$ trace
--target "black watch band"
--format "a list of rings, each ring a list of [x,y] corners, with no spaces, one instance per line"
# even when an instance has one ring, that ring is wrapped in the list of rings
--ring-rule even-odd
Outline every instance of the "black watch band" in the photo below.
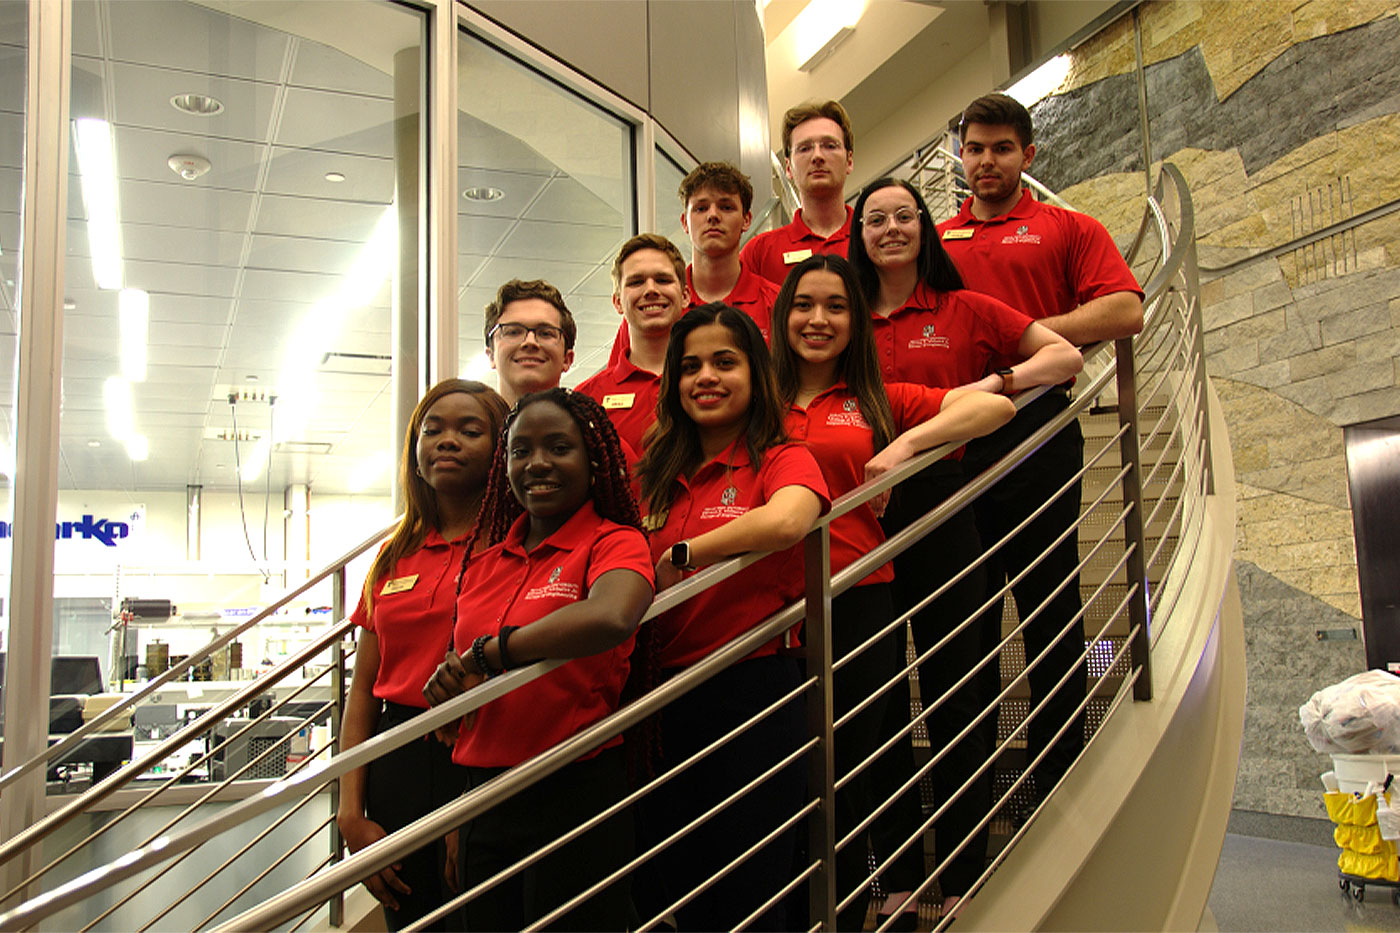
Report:
[[[1003,379],[1003,386],[1000,394],[1009,395],[1015,393],[1014,384],[1014,374],[1011,368],[1000,368],[994,371]]]
[[[674,566],[683,571],[692,571],[696,569],[691,563],[689,541],[680,541],[673,545],[670,550],[670,561]]]

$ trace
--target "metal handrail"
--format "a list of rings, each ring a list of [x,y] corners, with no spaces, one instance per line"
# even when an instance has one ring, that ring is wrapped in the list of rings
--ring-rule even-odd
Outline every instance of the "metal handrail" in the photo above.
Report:
[[[909,172],[914,173],[928,169],[935,158],[942,158],[952,163],[954,173],[962,178],[961,161],[959,156],[943,146],[936,146],[931,148],[910,167]],[[1022,172],[1021,179],[1047,202],[1066,209],[1072,209],[1071,205],[1056,193],[1028,173]]]
[[[0,789],[47,762],[73,748],[86,738],[123,714],[164,686],[182,675],[255,626],[270,617],[293,600],[344,567],[392,532],[398,525],[398,519],[393,524],[367,538],[317,573],[288,591],[261,611],[213,640],[95,717],[27,761],[0,775]]]
[[[452,803],[225,923],[221,929],[264,928],[286,921],[481,812],[497,800],[534,783],[647,716],[792,625],[806,610],[803,600],[784,609],[635,702]],[[0,916],[0,927],[31,923],[116,882],[207,841],[230,826],[305,793],[308,786],[324,784],[390,750],[451,721],[564,662],[548,661],[505,675],[335,757],[320,773],[272,784],[266,792],[178,834],[168,836]],[[1114,376],[1118,363],[1114,360],[1062,415],[1045,425],[997,464],[915,523],[917,531],[905,530],[830,578],[827,584],[832,595],[844,591],[977,497],[996,480],[1008,462],[1013,464],[1086,408]],[[925,453],[838,499],[811,534],[822,535],[832,519],[864,504],[960,445],[948,444]],[[766,556],[750,553],[709,568],[659,595],[645,617],[649,620]],[[1144,325],[1156,325],[1158,318],[1169,313],[1165,296],[1186,259],[1178,249],[1166,249],[1166,258],[1148,286],[1149,306]],[[1184,207],[1176,244],[1193,230],[1188,196],[1179,199]],[[1159,195],[1168,181],[1186,191],[1181,174],[1168,164],[1158,185]],[[1141,598],[1140,586],[1133,583],[1113,619],[1119,616],[1132,598]],[[1134,687],[1148,674],[1143,666],[1124,682]],[[1114,657],[1114,665],[1138,638],[1130,636]],[[1146,636],[1146,626],[1134,624],[1134,636]],[[1139,545],[1130,544],[1125,556],[1142,553]],[[1103,351],[1102,344],[1086,349],[1086,356]]]

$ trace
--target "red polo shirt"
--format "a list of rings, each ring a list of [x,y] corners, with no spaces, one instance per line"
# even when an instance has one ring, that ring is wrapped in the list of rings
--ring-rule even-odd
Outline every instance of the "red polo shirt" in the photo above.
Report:
[[[957,215],[937,226],[942,241],[969,289],[991,295],[1036,319],[1063,314],[1095,298],[1122,291],[1144,294],[1104,226],[1088,215],[1038,202],[1027,188],[1010,213],[982,222],[971,214],[972,198],[966,199]]]
[[[793,220],[787,225],[757,235],[746,243],[741,253],[741,259],[746,266],[766,279],[780,286],[784,281],[790,268],[814,253],[835,253],[843,256],[847,254],[853,210],[847,205],[845,224],[827,238],[813,232],[803,221],[801,209],[797,210]]]
[[[992,297],[966,289],[939,293],[920,282],[907,302],[887,317],[872,315],[873,331],[884,382],[906,382],[952,389],[978,379],[987,373],[993,360],[1004,358],[1019,359],[1018,346],[1032,319]]]
[[[602,519],[588,501],[561,527],[528,553],[522,547],[529,516],[521,516],[502,543],[475,556],[468,565],[458,602],[454,646],[464,656],[477,636],[498,634],[503,625],[526,626],[556,610],[588,597],[589,589],[602,574],[615,569],[632,570],[651,583],[655,568],[643,532]],[[615,711],[628,671],[632,637],[612,650],[574,660],[480,708],[473,728],[461,731],[451,758],[460,765],[504,768],[522,762]],[[620,735],[604,747],[620,744]]]
[[[617,432],[631,463],[643,452],[641,438],[656,420],[656,406],[659,393],[660,376],[632,365],[625,353],[619,360],[577,386],[576,390],[594,399],[605,409]]]
[[[744,312],[757,324],[765,340],[770,341],[770,324],[773,306],[779,292],[779,287],[741,264],[740,276],[731,292],[723,299],[724,303]],[[708,303],[699,299],[693,284],[692,265],[686,267],[686,283],[691,300],[686,310],[688,311]]]
[[[842,381],[815,397],[805,410],[793,404],[785,422],[791,439],[804,442],[818,462],[832,498],[843,495],[864,483],[864,466],[875,454],[872,429],[861,413],[854,393]],[[885,537],[872,509],[865,505],[838,518],[830,524],[832,572],[838,571],[884,542]],[[886,385],[896,432],[900,434],[938,414],[948,390],[897,382]],[[886,564],[862,580],[860,585],[887,582],[894,577],[892,564]]]
[[[780,488],[795,485],[804,486],[820,496],[823,514],[831,504],[820,468],[806,447],[784,443],[765,452],[759,469],[752,467],[742,435],[732,446],[704,465],[690,478],[678,477],[674,498],[662,526],[650,535],[653,564],[675,543],[698,536],[766,503]],[[785,551],[774,553],[655,619],[662,667],[671,668],[692,664],[804,594],[803,550],[800,543]],[[775,654],[783,641],[779,636],[750,654],[749,659]]]
[[[458,572],[466,545],[466,537],[449,545],[435,529],[429,528],[421,548],[400,558],[386,577],[373,583],[373,616],[367,615],[363,591],[351,621],[376,634],[381,659],[372,692],[379,699],[412,707],[427,708],[422,689],[441,662],[451,635],[451,619]]]

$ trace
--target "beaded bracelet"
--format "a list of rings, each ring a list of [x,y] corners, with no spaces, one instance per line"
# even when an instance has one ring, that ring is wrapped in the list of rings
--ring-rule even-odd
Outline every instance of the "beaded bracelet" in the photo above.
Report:
[[[492,677],[502,672],[502,670],[494,669],[489,665],[485,653],[485,646],[492,636],[486,635],[481,635],[474,640],[471,646],[470,653],[473,661],[479,673],[488,678]]]

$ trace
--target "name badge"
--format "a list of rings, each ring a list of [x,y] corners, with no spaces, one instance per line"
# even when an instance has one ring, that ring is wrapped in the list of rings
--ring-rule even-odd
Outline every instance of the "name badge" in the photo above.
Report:
[[[634,406],[635,398],[635,393],[626,393],[624,394],[614,394],[604,395],[602,401],[602,405],[606,410],[617,409],[629,409]]]
[[[946,230],[943,234],[943,240],[955,240],[970,239],[974,234],[974,228],[955,228]]]
[[[414,574],[407,576],[394,579],[387,582],[382,589],[380,595],[385,596],[400,592],[409,590],[414,587],[418,578],[419,574]]]
[[[783,254],[783,260],[785,264],[793,264],[798,263],[812,256],[813,254],[812,249],[803,249],[799,250],[789,251]]]

